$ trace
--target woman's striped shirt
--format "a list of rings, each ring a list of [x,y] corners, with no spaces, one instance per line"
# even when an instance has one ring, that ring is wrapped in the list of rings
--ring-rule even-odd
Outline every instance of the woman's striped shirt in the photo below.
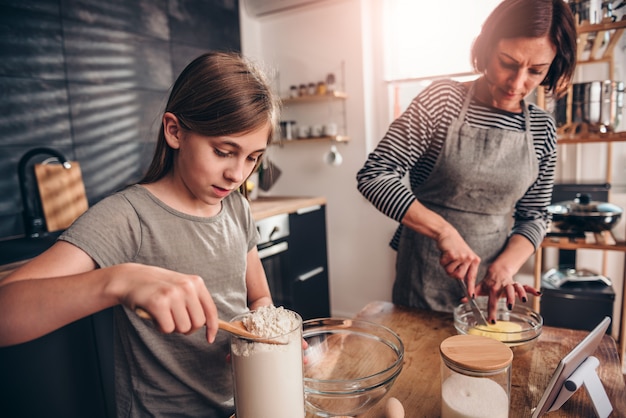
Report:
[[[428,178],[442,149],[449,125],[459,115],[468,90],[464,84],[450,80],[441,80],[433,83],[415,98],[404,113],[391,124],[387,132],[357,174],[357,189],[380,211],[400,223],[409,207],[417,199],[412,191]],[[517,203],[513,212],[514,222],[512,233],[524,236],[537,248],[545,235],[549,219],[547,207],[550,203],[557,157],[555,124],[551,116],[537,106],[529,104],[530,123],[539,170],[538,178]],[[492,108],[472,99],[464,121],[476,127],[507,129],[525,131],[525,119],[523,113],[511,113]],[[400,225],[390,244],[396,250],[401,229]],[[402,181],[408,171],[411,189]],[[488,160],[483,163],[489,165]]]

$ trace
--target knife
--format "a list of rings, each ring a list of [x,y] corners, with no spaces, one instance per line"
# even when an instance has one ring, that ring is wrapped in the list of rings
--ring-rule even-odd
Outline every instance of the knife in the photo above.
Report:
[[[483,325],[487,327],[488,323],[486,319],[477,304],[474,298],[472,298],[468,291],[466,284],[463,280],[457,280],[462,288],[467,298],[475,320],[478,325]]]

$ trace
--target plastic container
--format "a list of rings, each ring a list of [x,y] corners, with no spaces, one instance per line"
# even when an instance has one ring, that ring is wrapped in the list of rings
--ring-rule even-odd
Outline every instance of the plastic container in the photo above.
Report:
[[[511,382],[511,366],[513,355],[511,349],[501,342],[487,337],[472,335],[458,335],[447,338],[440,344],[441,366],[441,418],[507,418],[509,413]]]

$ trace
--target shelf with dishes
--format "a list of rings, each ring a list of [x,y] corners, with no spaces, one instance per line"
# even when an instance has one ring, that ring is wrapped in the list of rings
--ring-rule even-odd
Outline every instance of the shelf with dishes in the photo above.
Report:
[[[615,80],[615,48],[623,34],[626,27],[626,17],[616,22],[613,17],[607,17],[601,23],[593,24],[584,21],[577,26],[577,63],[582,69],[584,64],[602,64],[606,66],[608,77],[597,80],[588,80],[570,85],[566,95],[558,99],[547,97],[543,88],[537,89],[537,104],[553,114],[557,123],[557,145],[564,146],[582,144],[591,144],[602,145],[606,148],[604,181],[610,185],[612,177],[613,144],[626,141],[626,132],[616,131],[621,121],[624,86],[623,82]],[[618,333],[620,356],[623,362],[626,351],[626,256],[626,240],[616,238],[611,229],[600,232],[586,232],[574,235],[551,233],[544,239],[534,255],[534,286],[540,288],[543,274],[544,253],[547,249],[558,250],[559,261],[570,262],[575,259],[578,250],[594,250],[602,252],[602,276],[607,274],[608,252],[616,252],[624,254],[624,269],[622,273],[622,286],[621,305],[618,309],[619,323],[620,327]],[[539,298],[533,298],[533,308],[539,310]],[[605,200],[612,201],[610,192]],[[583,152],[573,148],[575,153]]]
[[[333,90],[318,94],[305,94],[293,97],[283,98],[284,114],[294,120],[282,120],[280,138],[276,139],[273,143],[280,145],[289,144],[297,142],[350,142],[350,137],[344,134],[346,130],[346,111],[345,102],[348,96],[345,92]],[[314,122],[309,124],[306,122]]]

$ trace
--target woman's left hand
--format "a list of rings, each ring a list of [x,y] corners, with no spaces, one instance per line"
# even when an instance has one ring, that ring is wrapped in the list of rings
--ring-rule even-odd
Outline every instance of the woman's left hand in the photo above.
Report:
[[[536,296],[540,295],[540,291],[530,286],[521,284],[513,279],[514,272],[495,263],[490,265],[484,278],[477,286],[477,295],[488,295],[488,315],[487,320],[494,325],[496,321],[497,306],[500,298],[506,298],[506,303],[509,310],[513,309],[517,297],[524,303],[528,301],[528,293]]]

